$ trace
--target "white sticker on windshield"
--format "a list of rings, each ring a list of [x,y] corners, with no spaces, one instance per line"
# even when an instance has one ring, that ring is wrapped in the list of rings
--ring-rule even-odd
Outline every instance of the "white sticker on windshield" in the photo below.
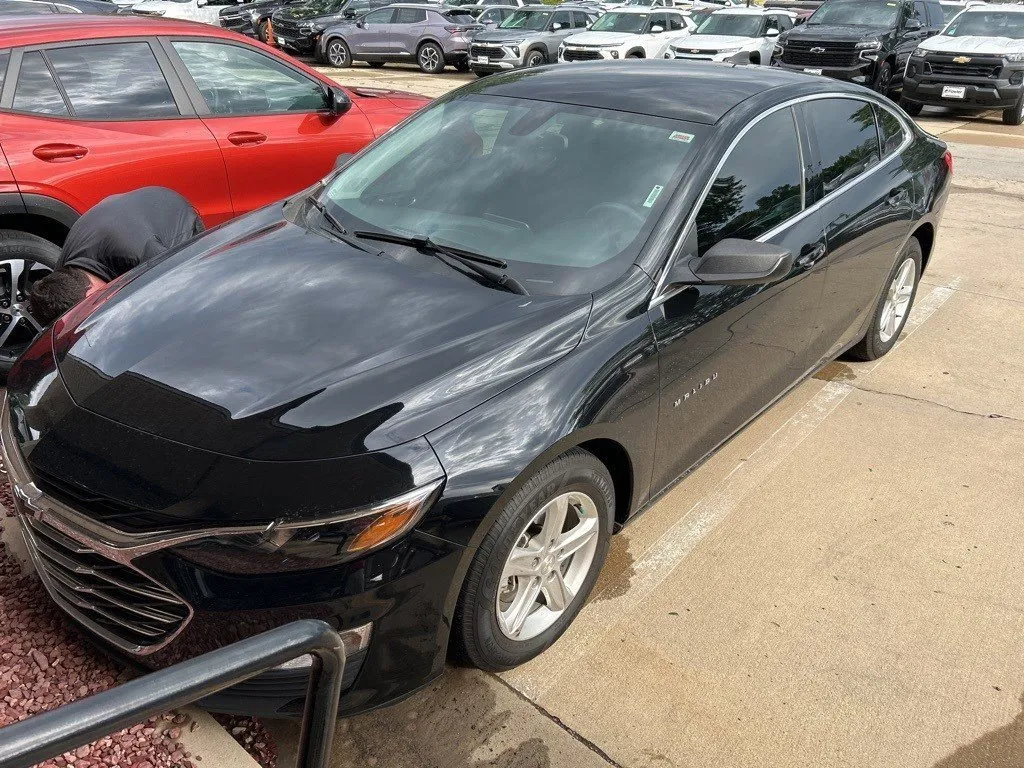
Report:
[[[695,135],[679,131],[675,131],[670,134],[670,140],[686,143],[691,143]]]
[[[651,191],[643,205],[646,208],[651,208],[655,203],[664,187],[661,185],[655,185]]]

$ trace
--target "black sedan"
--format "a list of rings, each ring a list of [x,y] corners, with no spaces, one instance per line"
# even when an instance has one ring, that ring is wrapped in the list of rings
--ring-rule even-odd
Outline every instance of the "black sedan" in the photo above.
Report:
[[[869,360],[888,353],[900,335],[931,252],[951,181],[950,153],[886,100],[860,87],[772,69],[641,61],[539,69],[486,78],[441,98],[307,192],[227,224],[113,283],[63,317],[31,347],[11,371],[0,435],[27,541],[51,598],[105,647],[149,664],[162,664],[299,617],[324,618],[343,632],[350,661],[341,712],[350,713],[393,701],[441,675],[449,651],[486,670],[505,670],[543,652],[573,621],[597,578],[612,534],[790,388],[841,352]],[[280,669],[206,704],[227,711],[292,712],[304,693],[302,667]]]

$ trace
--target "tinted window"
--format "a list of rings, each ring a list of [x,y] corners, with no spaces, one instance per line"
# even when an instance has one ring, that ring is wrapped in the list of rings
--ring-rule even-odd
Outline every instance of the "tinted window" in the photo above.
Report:
[[[41,114],[67,116],[69,112],[52,76],[39,51],[24,54],[21,65],[12,106],[14,110]]]
[[[55,9],[50,4],[30,2],[12,2],[0,4],[0,16],[23,15],[48,14],[55,13]]]
[[[393,9],[387,8],[366,15],[364,18],[364,23],[375,23],[379,24],[391,22],[394,11]]]
[[[232,115],[283,112],[310,112],[324,109],[326,104],[325,90],[320,84],[292,70],[282,63],[252,49],[235,45],[218,43],[175,41],[173,45],[214,115]]]
[[[822,99],[808,102],[805,106],[818,143],[821,159],[821,182],[826,195],[879,161],[879,146],[873,109],[870,104],[854,99]]]
[[[926,8],[929,19],[929,25],[932,27],[941,27],[944,23],[944,14],[941,6],[937,3],[926,3]]]
[[[555,24],[561,24],[563,29],[571,28],[571,17],[569,12],[565,11],[560,11],[555,13],[552,22],[552,26]]]
[[[897,117],[887,110],[876,106],[875,109],[882,141],[883,152],[883,156],[887,156],[898,148],[902,143],[906,135],[903,127],[900,121]]]
[[[576,11],[572,13],[575,26],[581,28],[586,27],[589,22],[586,14],[580,11]]]
[[[6,73],[9,61],[9,52],[4,52],[0,54],[0,93],[2,91],[6,76]]]
[[[144,42],[132,42],[50,49],[47,56],[68,97],[76,117],[100,119],[140,119],[173,116],[180,114],[173,97],[149,45]]]
[[[669,14],[668,16],[669,30],[680,30],[684,28],[683,16],[677,14]]]
[[[755,124],[743,137],[730,154],[703,203],[697,217],[698,249],[701,254],[721,240],[727,238],[754,239],[802,210],[801,195],[802,174],[797,134],[792,111],[787,108],[774,113]]]
[[[418,23],[426,21],[427,13],[425,9],[403,8],[399,8],[393,23],[406,24]]]

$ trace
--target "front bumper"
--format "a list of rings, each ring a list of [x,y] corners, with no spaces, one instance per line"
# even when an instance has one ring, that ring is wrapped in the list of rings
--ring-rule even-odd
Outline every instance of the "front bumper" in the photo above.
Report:
[[[220,22],[220,26],[225,29],[250,37],[257,37],[257,32],[249,15],[227,18],[221,17]]]
[[[469,65],[474,72],[482,72],[491,73],[510,70],[522,67],[524,64],[525,46],[509,46],[497,43],[484,45],[475,43],[469,47]],[[513,49],[519,47],[518,53]]]
[[[902,97],[907,101],[919,104],[955,108],[1006,109],[1015,107],[1024,95],[1024,83],[1011,83],[1010,79],[1016,71],[1020,78],[1021,69],[1013,70],[1005,69],[998,78],[953,76],[937,74],[926,74],[919,71],[916,65],[912,63],[905,74]],[[943,96],[943,90],[950,87],[963,89],[963,98]]]
[[[566,46],[560,51],[559,58],[559,63],[570,63],[592,61],[604,61],[619,60],[621,56],[620,48],[610,48],[587,46]]]
[[[75,406],[58,376],[34,377],[31,397],[20,387],[17,365],[10,381],[21,403],[31,398],[37,405],[12,407],[6,393],[0,406],[0,447],[14,490],[15,510],[41,580],[54,601],[104,650],[137,666],[157,669],[300,618],[321,618],[342,633],[371,625],[368,644],[348,656],[340,714],[352,714],[398,700],[441,674],[445,661],[454,584],[466,549],[419,531],[362,558],[316,570],[288,573],[264,573],[193,556],[188,547],[204,547],[202,535],[186,548],[165,533],[127,534],[80,512],[71,502],[44,491],[33,470],[33,451],[48,449],[44,420],[59,443],[71,434],[104,431],[113,446],[127,433]],[[277,669],[210,698],[203,705],[218,712],[288,717],[301,711],[307,673],[304,669]],[[125,464],[121,471],[129,475],[139,467]],[[171,461],[164,472],[174,475],[176,463]],[[36,437],[30,444],[22,439],[27,433]],[[86,449],[81,462],[92,464]]]
[[[742,65],[751,64],[751,51],[747,50],[718,52],[696,52],[690,49],[676,49],[670,48],[664,56],[668,59],[702,61]]]
[[[796,65],[783,63],[776,57],[771,65],[790,71],[817,75],[846,81],[868,86],[874,81],[876,61],[866,60],[853,66],[841,67],[832,67],[824,66],[820,68],[810,64],[806,65]]]
[[[278,46],[286,50],[305,55],[312,55],[317,49],[321,36],[320,32],[306,34],[287,32],[280,32],[275,27],[274,34],[274,40]]]

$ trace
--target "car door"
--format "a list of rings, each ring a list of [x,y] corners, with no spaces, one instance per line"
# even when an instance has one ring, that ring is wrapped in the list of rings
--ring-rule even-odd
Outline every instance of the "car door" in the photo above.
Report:
[[[208,226],[219,223],[233,216],[224,162],[216,141],[195,111],[160,46],[143,39],[41,46],[14,50],[11,77],[0,100],[3,117],[3,147],[23,193],[58,198],[82,213],[107,195],[150,185],[168,186],[183,195],[197,208]]]
[[[824,278],[824,237],[817,211],[806,209],[802,160],[804,152],[793,109],[785,107],[769,112],[748,126],[724,159],[690,223],[674,259],[689,260],[702,258],[710,248],[725,238],[756,239],[786,248],[796,258],[788,276],[768,285],[692,285],[654,298],[649,314],[659,350],[662,382],[657,447],[652,492],[661,490],[735,432],[807,372],[808,344],[819,306]]]
[[[346,29],[344,38],[353,54],[386,55],[389,51],[392,26],[395,9],[389,8],[385,8],[369,12],[354,25]]]
[[[391,33],[389,37],[389,53],[393,56],[409,57],[415,54],[420,40],[424,34],[427,23],[427,10],[423,8],[397,8],[391,26]]]
[[[915,185],[922,183],[902,164],[898,150],[910,133],[892,110],[855,98],[826,98],[809,101],[802,105],[805,123],[812,141],[814,166],[809,184],[811,199],[820,201],[828,248],[826,281],[821,314],[821,336],[812,343],[812,354],[827,360],[860,337],[860,327],[872,311],[898,250],[910,233],[914,214]],[[885,158],[881,160],[875,110],[884,116],[889,136],[885,143]]]
[[[549,31],[545,38],[545,43],[547,50],[547,61],[552,62],[557,62],[557,50],[562,41],[569,35],[573,33],[572,15],[570,11],[564,10],[559,10],[553,14],[549,27]]]
[[[374,138],[369,122],[355,104],[345,115],[335,115],[326,109],[325,86],[278,57],[274,57],[244,43],[219,39],[162,39],[205,125],[213,133],[224,157],[234,214],[241,214],[283,198],[317,181],[332,169],[338,154],[357,152]]]

